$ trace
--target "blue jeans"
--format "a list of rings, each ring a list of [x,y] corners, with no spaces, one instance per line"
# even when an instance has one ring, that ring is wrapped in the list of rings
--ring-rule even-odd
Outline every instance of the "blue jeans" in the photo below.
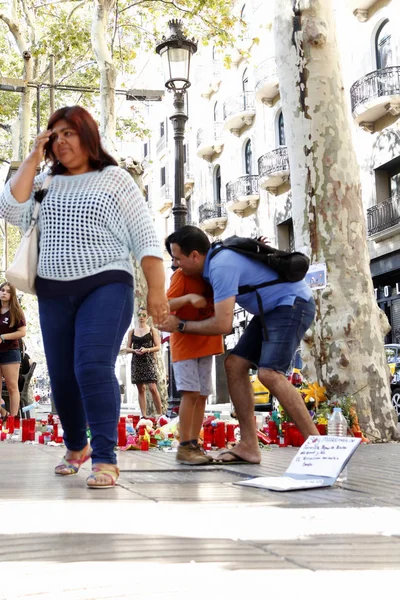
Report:
[[[315,310],[315,303],[313,298],[307,301],[297,297],[293,306],[287,305],[279,306],[264,315],[269,340],[264,340],[262,325],[259,315],[253,317],[232,353],[249,361],[259,368],[267,368],[285,374],[289,368],[293,357],[305,333],[314,320]]]
[[[115,446],[117,442],[117,427],[120,410],[120,393],[118,381],[115,374],[115,364],[123,337],[131,322],[133,310],[133,289],[125,283],[113,283],[98,287],[85,297],[65,296],[53,299],[39,298],[39,310],[41,327],[54,402],[64,430],[64,440],[68,450],[79,451],[87,445],[87,423],[92,434],[92,463],[116,464]]]

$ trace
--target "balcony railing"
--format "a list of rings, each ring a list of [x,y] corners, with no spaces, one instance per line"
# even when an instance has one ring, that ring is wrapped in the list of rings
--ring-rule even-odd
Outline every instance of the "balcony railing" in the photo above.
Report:
[[[258,175],[247,175],[238,178],[230,182],[226,186],[226,190],[227,202],[235,202],[244,197],[249,196],[255,196],[259,195],[259,179]]]
[[[383,231],[400,223],[400,194],[395,194],[383,202],[380,202],[367,210],[367,219],[368,235],[370,236]]]
[[[160,198],[164,200],[172,200],[172,191],[169,185],[165,185],[161,186],[159,194],[160,194]]]
[[[199,206],[199,222],[203,223],[207,220],[212,219],[216,219],[224,217],[227,217],[226,205],[222,204],[205,203]]]
[[[269,58],[261,63],[256,69],[254,73],[254,78],[256,82],[255,88],[256,93],[262,85],[267,81],[278,78],[278,73],[275,58]]]
[[[351,103],[352,113],[360,105],[375,98],[384,97],[394,95],[400,95],[400,66],[391,66],[370,73],[355,82],[350,89],[351,99]]]
[[[166,146],[166,137],[164,134],[158,141],[156,145],[156,150],[157,154],[158,154],[163,151]]]
[[[200,83],[208,82],[207,83],[213,79],[220,79],[222,72],[222,65],[221,61],[214,61],[208,64],[198,66],[195,73],[194,82],[195,84]]]
[[[197,148],[204,142],[215,141],[222,139],[223,123],[215,123],[212,127],[208,129],[199,129],[197,132]]]
[[[258,163],[258,169],[260,177],[268,176],[274,173],[285,171],[289,171],[289,161],[288,156],[287,147],[283,146],[270,151],[259,158]]]
[[[233,115],[251,110],[255,110],[255,97],[253,92],[245,92],[231,97],[227,99],[224,103],[224,120],[228,119],[229,117]]]

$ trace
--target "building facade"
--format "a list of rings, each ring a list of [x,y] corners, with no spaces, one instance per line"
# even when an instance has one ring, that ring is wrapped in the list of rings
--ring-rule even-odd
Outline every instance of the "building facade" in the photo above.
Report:
[[[280,249],[295,249],[291,207],[290,167],[285,140],[285,129],[279,94],[279,77],[275,62],[272,26],[273,12],[270,4],[256,0],[237,3],[235,10],[247,24],[245,31],[237,29],[237,43],[227,59],[214,46],[200,47],[194,58],[188,100],[188,118],[185,149],[185,192],[189,223],[198,224],[213,240],[234,234],[247,236],[264,235]],[[337,37],[354,144],[360,170],[372,274],[377,301],[388,317],[392,327],[385,342],[400,342],[400,0],[343,0],[334,2]],[[173,202],[174,155],[173,134],[169,117],[172,113],[172,98],[152,108],[150,121],[157,124],[150,139],[143,144],[142,158],[149,162],[145,172],[145,182],[158,231],[162,238],[173,230],[172,206]],[[243,327],[244,322],[237,319],[237,328]]]

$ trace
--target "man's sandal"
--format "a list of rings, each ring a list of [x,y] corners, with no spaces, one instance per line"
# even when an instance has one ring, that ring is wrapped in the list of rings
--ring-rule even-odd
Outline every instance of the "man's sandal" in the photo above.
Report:
[[[112,488],[116,486],[116,483],[120,473],[118,467],[116,467],[113,469],[101,466],[94,465],[92,468],[92,472],[89,476],[86,481],[88,488],[95,489],[101,489]],[[107,479],[106,482],[100,480],[104,475]]]
[[[82,465],[91,458],[92,449],[88,445],[83,451],[81,457],[78,459],[68,459],[64,456],[61,463],[55,467],[55,474],[58,475],[65,476],[76,475]]]

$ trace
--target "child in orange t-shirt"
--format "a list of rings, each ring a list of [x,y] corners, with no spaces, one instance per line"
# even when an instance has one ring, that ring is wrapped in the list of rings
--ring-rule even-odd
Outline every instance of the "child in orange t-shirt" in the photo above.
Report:
[[[180,432],[180,443],[177,453],[177,461],[183,464],[197,465],[209,463],[212,459],[204,453],[197,443],[204,418],[205,407],[207,398],[212,393],[212,371],[213,355],[224,353],[222,336],[206,336],[173,332],[171,336],[171,351],[175,380],[177,389],[181,394],[181,400],[179,412]],[[175,312],[178,317],[185,320],[202,320],[213,316],[214,310],[212,289],[201,276],[187,276],[179,268],[172,276],[169,289],[167,293],[171,311]]]

